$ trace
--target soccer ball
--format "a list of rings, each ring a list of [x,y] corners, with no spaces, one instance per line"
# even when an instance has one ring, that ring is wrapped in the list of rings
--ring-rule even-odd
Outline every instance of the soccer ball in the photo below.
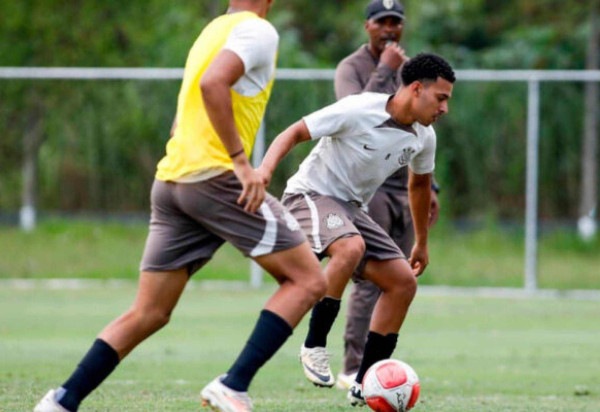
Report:
[[[418,376],[412,367],[406,363],[395,359],[386,359],[375,363],[369,368],[364,377],[362,394],[367,404],[373,411],[380,412],[404,412],[409,410],[414,407],[418,399],[420,392],[420,385]]]

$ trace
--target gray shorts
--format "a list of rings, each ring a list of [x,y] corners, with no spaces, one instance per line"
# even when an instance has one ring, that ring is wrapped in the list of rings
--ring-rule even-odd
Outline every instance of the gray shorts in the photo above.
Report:
[[[297,222],[275,197],[268,194],[257,213],[249,213],[236,203],[242,189],[241,184],[232,172],[227,172],[208,180],[194,183],[178,183],[155,180],[151,192],[151,215],[149,232],[140,266],[142,271],[165,271],[187,268],[190,275],[202,267],[225,241],[229,242],[246,256],[255,257],[298,246],[306,240]]]
[[[283,205],[292,213],[302,228],[311,245],[314,252],[322,259],[325,255],[325,251],[332,242],[340,238],[353,235],[361,235],[365,242],[366,251],[360,267],[364,266],[364,262],[369,259],[378,260],[386,260],[400,258],[404,258],[403,253],[390,237],[359,205],[332,197],[310,192],[312,193],[285,194],[282,200]]]

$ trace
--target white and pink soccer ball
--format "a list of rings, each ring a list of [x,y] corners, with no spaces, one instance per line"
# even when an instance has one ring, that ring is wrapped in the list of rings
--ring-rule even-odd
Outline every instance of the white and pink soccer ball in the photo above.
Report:
[[[368,406],[375,412],[403,412],[408,411],[414,407],[419,397],[420,391],[420,385],[418,376],[412,367],[406,363],[395,359],[386,359],[373,364],[368,370],[364,377],[363,382],[362,394]]]

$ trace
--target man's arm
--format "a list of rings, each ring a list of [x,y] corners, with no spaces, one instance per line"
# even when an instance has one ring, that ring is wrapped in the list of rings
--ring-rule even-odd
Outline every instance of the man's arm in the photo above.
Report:
[[[427,174],[419,175],[410,171],[408,188],[409,192],[409,202],[413,221],[415,237],[415,244],[412,250],[409,262],[413,269],[413,273],[417,276],[423,273],[429,261],[427,245],[428,237],[429,216],[431,199],[431,182],[432,174]]]
[[[291,151],[294,146],[301,142],[312,139],[304,120],[299,120],[290,126],[276,137],[271,144],[263,158],[261,165],[257,169],[258,174],[262,177],[264,183],[267,187],[271,180],[272,175],[280,161]]]
[[[358,72],[356,67],[347,60],[343,60],[336,69],[334,79],[334,88],[337,100],[338,100],[349,95],[361,93],[363,89]]]
[[[408,58],[405,53],[404,49],[397,44],[390,44],[385,48],[375,69],[374,70],[370,64],[366,64],[360,59],[353,56],[343,60],[338,66],[335,73],[334,82],[335,95],[338,100],[349,95],[365,92],[392,92],[396,87],[394,76],[399,68]],[[362,76],[367,78],[366,84],[362,85],[360,71],[364,72]]]
[[[209,119],[227,151],[233,160],[234,172],[242,184],[243,189],[237,204],[245,203],[245,211],[255,212],[261,205],[265,197],[265,187],[260,177],[252,167],[244,150],[234,119],[230,89],[245,72],[244,65],[241,59],[234,52],[227,50],[222,50],[216,57],[205,72],[200,82],[201,93]]]
[[[368,80],[363,90],[366,92],[394,92],[397,84],[394,77],[401,65],[408,59],[403,48],[398,43],[388,43],[382,53],[376,68],[371,72]]]

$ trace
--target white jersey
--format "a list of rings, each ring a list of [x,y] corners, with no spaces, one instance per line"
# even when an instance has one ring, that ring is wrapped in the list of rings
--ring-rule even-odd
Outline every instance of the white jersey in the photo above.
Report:
[[[416,134],[403,128],[391,119],[390,115],[385,109],[391,95],[376,93],[364,93],[357,95],[352,95],[303,118],[313,140],[322,138],[301,164],[297,173],[288,180],[284,193],[303,193],[311,191],[330,196],[346,201],[355,201],[366,206],[377,189],[389,176],[402,167],[409,166],[414,173],[421,174],[432,173],[434,169],[436,142],[436,136],[433,128],[414,123],[412,127]]]

